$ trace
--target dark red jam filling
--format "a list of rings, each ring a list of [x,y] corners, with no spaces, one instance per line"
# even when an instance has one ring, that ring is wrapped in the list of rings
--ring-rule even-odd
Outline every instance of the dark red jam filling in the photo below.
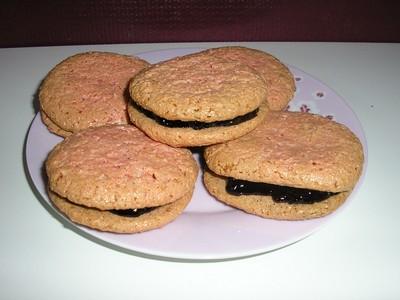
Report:
[[[233,178],[228,178],[226,186],[226,191],[230,194],[237,196],[244,195],[254,195],[271,196],[274,201],[279,203],[298,204],[311,204],[322,201],[337,193],[314,190],[297,188],[276,185],[235,179]]]
[[[109,212],[113,213],[113,214],[125,217],[138,217],[155,209],[157,207],[147,207],[149,208],[131,209],[126,209],[116,210],[118,209],[113,210],[109,210]]]
[[[212,122],[189,121],[171,120],[165,119],[159,116],[148,110],[147,110],[140,106],[134,101],[132,102],[133,107],[142,113],[147,117],[152,119],[162,126],[173,128],[191,128],[195,130],[199,130],[213,127],[228,126],[238,125],[239,124],[252,119],[256,117],[258,113],[259,109],[258,108],[253,111],[241,116],[239,116],[229,120],[218,121]]]

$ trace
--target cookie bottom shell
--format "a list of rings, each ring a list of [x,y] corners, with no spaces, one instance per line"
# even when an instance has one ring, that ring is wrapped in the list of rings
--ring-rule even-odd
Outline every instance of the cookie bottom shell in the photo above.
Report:
[[[209,193],[222,202],[231,206],[242,210],[248,213],[260,216],[266,218],[281,220],[302,220],[322,217],[327,215],[336,210],[343,203],[351,192],[342,192],[323,201],[312,204],[291,204],[274,202],[271,196],[248,195],[244,196],[235,196],[227,193],[225,189],[226,181],[224,177],[215,174],[205,170],[204,177],[204,184]]]
[[[119,216],[108,211],[104,211],[93,208],[89,208],[79,205],[74,204],[65,198],[61,197],[54,192],[48,191],[49,196],[55,207],[73,222],[91,228],[102,231],[118,233],[137,233],[151,230],[162,227],[176,219],[183,211],[190,201],[193,193],[188,193],[181,198],[171,203],[159,207],[149,212],[137,217],[127,217]]]
[[[254,118],[237,125],[229,126],[223,126],[197,130],[190,128],[171,128],[163,126],[140,112],[130,104],[128,106],[128,112],[131,120],[137,127],[141,129],[154,140],[167,144],[174,147],[185,147],[204,146],[228,141],[239,137],[251,131],[259,125],[263,121],[268,110],[268,106],[265,101],[260,107],[257,116]]]
[[[72,134],[72,132],[67,131],[63,129],[60,127],[49,118],[46,113],[41,110],[40,109],[41,118],[43,123],[45,124],[49,131],[57,135],[65,138],[66,137]]]

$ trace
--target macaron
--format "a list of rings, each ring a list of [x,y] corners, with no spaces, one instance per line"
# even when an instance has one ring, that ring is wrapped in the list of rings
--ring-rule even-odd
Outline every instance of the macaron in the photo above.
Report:
[[[260,50],[245,47],[235,46],[230,46],[226,47],[222,47],[205,50],[209,55],[240,62],[254,68],[265,80],[268,93],[267,100],[270,110],[277,111],[285,110],[288,104],[293,97],[296,89],[294,77],[288,67],[277,58],[271,54]]]
[[[64,137],[83,129],[110,124],[129,124],[129,119],[126,108],[129,95],[127,90],[129,81],[136,73],[150,64],[138,57],[106,52],[86,52],[70,56],[55,66],[46,76],[39,89],[39,96],[40,110],[43,122],[51,132]]]
[[[203,53],[197,53],[179,57],[153,65],[138,73],[132,80],[129,87],[131,100],[128,106],[128,111],[131,121],[153,139],[175,147],[189,147],[210,145],[237,138],[249,132],[261,123],[269,109],[266,101],[267,91],[265,80],[253,68],[236,61],[228,60]]]
[[[270,111],[267,115],[263,123],[250,133],[235,140],[220,144],[207,147],[204,152],[204,158],[208,168],[204,175],[204,182],[207,189],[215,198],[231,206],[261,217],[282,220],[301,220],[321,217],[329,214],[337,209],[348,197],[358,180],[362,171],[364,158],[362,145],[357,136],[345,126],[327,118],[315,114],[295,112],[274,112]]]
[[[69,136],[56,146],[50,153],[45,163],[45,167],[48,178],[48,185],[49,195],[54,205],[72,221],[85,226],[99,230],[121,233],[136,233],[162,227],[179,216],[191,199],[198,172],[198,166],[190,151],[186,149],[176,148],[154,141],[145,135],[142,131],[131,125],[106,125],[83,130]]]

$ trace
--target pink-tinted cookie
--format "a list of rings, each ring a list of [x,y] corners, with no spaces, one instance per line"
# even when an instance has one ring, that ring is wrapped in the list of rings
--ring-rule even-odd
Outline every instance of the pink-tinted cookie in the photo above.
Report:
[[[39,96],[40,108],[44,122],[52,132],[65,137],[72,133],[86,128],[112,124],[127,124],[129,120],[126,109],[128,98],[127,86],[130,80],[136,73],[149,65],[147,62],[136,57],[106,52],[86,52],[69,57],[54,67],[47,75],[40,87]]]
[[[136,209],[140,211],[157,208],[158,212],[163,211],[170,216],[178,216],[177,208],[181,212],[190,199],[197,176],[198,167],[189,150],[174,148],[152,140],[134,126],[128,125],[110,125],[83,130],[68,137],[51,151],[46,162],[46,170],[48,177],[50,195],[59,205],[75,213],[87,211],[91,219],[101,218],[110,214],[100,215],[96,212],[103,211],[125,214],[130,211],[135,215]],[[169,209],[158,209],[170,204]],[[84,225],[91,226],[87,221]],[[110,228],[109,223],[104,229]],[[88,216],[82,216],[82,221]],[[96,224],[96,229],[102,229]],[[157,219],[161,218],[157,212]],[[124,218],[128,216],[118,216]]]

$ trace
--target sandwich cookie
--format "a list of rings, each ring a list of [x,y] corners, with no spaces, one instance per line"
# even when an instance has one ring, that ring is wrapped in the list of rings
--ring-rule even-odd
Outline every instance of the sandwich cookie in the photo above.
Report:
[[[284,64],[271,54],[258,50],[244,47],[232,46],[228,47],[213,48],[205,51],[207,53],[215,56],[240,62],[253,68],[259,72],[266,82],[268,94],[267,99],[270,110],[276,111],[280,111],[285,109],[292,98],[296,89],[294,77],[286,65]]]
[[[49,195],[54,205],[72,221],[98,230],[122,233],[133,233],[145,231],[161,227],[170,222],[180,215],[190,200],[193,192],[198,170],[197,164],[189,150],[172,147],[152,140],[137,128],[131,125],[108,125],[87,129],[73,134],[57,145],[50,153],[45,164],[48,180]]]
[[[126,124],[130,121],[127,115],[126,107],[129,96],[127,88],[130,79],[139,71],[150,64],[136,57],[105,52],[86,52],[69,57],[53,68],[48,74],[40,86],[39,93],[40,110],[43,122],[51,132],[64,137],[86,128],[112,124]]]
[[[180,57],[154,65],[137,74],[130,83],[130,93],[132,100],[128,106],[128,112],[132,122],[152,138],[175,147],[203,146],[222,142],[236,138],[245,134],[254,129],[263,120],[268,108],[266,101],[267,91],[264,79],[253,69],[236,61],[228,60],[202,53]]]
[[[330,213],[339,207],[346,199],[358,180],[362,170],[363,162],[363,151],[361,143],[355,135],[345,126],[323,117],[307,113],[291,112],[269,112],[264,122],[252,132],[238,139],[221,144],[207,147],[204,152],[205,161],[209,169],[204,176],[204,182],[208,191],[220,201],[249,213],[267,218],[289,220],[300,220],[321,217]]]

